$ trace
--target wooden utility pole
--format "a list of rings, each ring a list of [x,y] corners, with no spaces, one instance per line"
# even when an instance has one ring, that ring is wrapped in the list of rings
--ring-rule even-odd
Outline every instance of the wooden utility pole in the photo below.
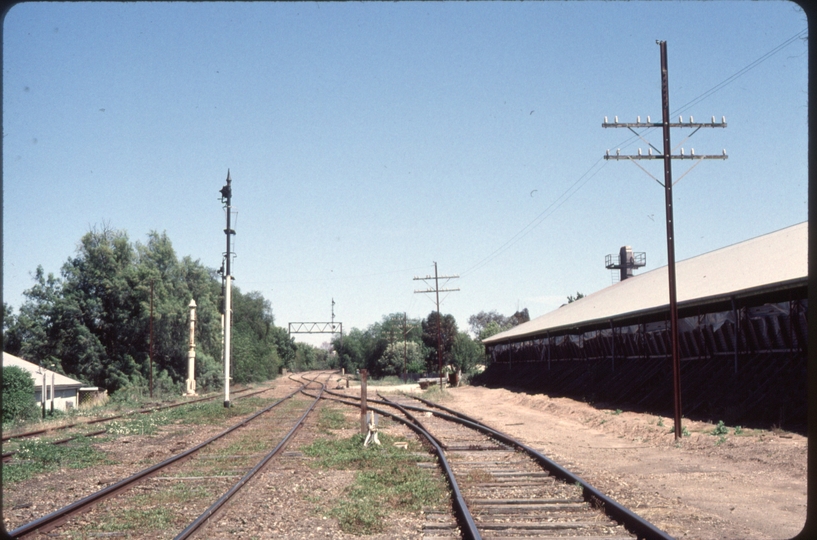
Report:
[[[403,333],[404,347],[404,362],[403,379],[405,384],[407,381],[407,339],[408,333],[410,328],[413,329],[414,325],[410,327],[407,324],[407,315],[404,311]]]
[[[365,436],[368,432],[367,417],[368,408],[367,403],[367,385],[368,371],[365,369],[360,369],[359,371],[361,386],[361,403],[360,414],[361,434]]]
[[[153,310],[154,288],[154,280],[151,278],[150,314],[150,325],[149,332],[150,336],[149,353],[149,394],[150,398],[153,398],[153,362],[154,340],[153,323],[154,317]]]
[[[696,161],[687,172],[706,159],[727,159],[725,149],[721,155],[695,155],[693,148],[687,156],[682,147],[679,155],[673,155],[670,140],[670,128],[690,128],[694,130],[689,137],[700,129],[706,127],[726,128],[725,117],[717,124],[713,116],[710,123],[694,123],[692,115],[686,123],[680,117],[678,123],[670,123],[666,41],[656,40],[660,48],[662,104],[662,123],[651,123],[648,115],[646,123],[642,123],[639,116],[636,123],[619,123],[616,116],[613,123],[608,123],[606,116],[602,128],[615,127],[627,128],[642,140],[647,141],[633,128],[662,128],[663,152],[648,143],[648,152],[645,156],[639,148],[637,155],[623,155],[617,150],[615,155],[611,155],[608,150],[604,159],[622,160],[626,159],[631,161],[664,187],[665,196],[668,261],[669,301],[673,380],[675,435],[676,441],[682,437],[681,415],[680,352],[678,338],[678,320],[676,287],[674,222],[672,192],[673,183],[671,168],[671,159],[687,159]],[[644,159],[662,159],[664,166],[664,178],[662,182],[653,176],[635,161]],[[654,155],[653,150],[660,153]]]
[[[438,316],[437,323],[437,344],[438,366],[440,385],[440,389],[443,390],[442,363],[441,324],[440,303],[439,292],[455,292],[460,290],[459,288],[453,289],[440,289],[439,280],[442,279],[447,280],[459,278],[459,275],[445,276],[439,276],[437,270],[437,263],[434,261],[434,266],[435,272],[434,276],[418,277],[412,278],[415,280],[424,280],[428,285],[428,280],[434,279],[434,288],[425,290],[415,290],[414,293],[430,293],[432,292],[436,294],[436,311]]]

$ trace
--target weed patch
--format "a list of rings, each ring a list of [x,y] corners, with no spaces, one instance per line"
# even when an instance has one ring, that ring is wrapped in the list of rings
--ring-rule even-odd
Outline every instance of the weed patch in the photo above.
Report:
[[[21,441],[15,459],[5,464],[2,469],[2,481],[4,486],[25,480],[35,475],[55,470],[61,467],[80,469],[89,467],[99,464],[110,464],[105,454],[92,446],[88,438],[80,436],[68,443],[61,445],[54,445],[40,439],[36,439]]]
[[[316,459],[311,466],[344,470],[358,470],[354,484],[347,489],[344,498],[330,510],[330,515],[337,518],[343,531],[352,534],[369,534],[381,532],[385,529],[385,521],[389,513],[400,510],[417,511],[424,506],[433,506],[443,503],[447,495],[447,490],[441,478],[415,465],[423,459],[393,445],[394,439],[387,434],[380,432],[381,446],[363,447],[364,436],[358,434],[343,440],[319,440],[301,449],[307,455]],[[417,444],[410,442],[409,448]]]
[[[327,432],[330,430],[336,430],[341,429],[347,426],[346,416],[339,409],[327,407],[325,407],[320,410],[318,417],[318,428],[323,432]]]
[[[97,527],[99,531],[126,531],[133,530],[142,531],[161,530],[168,529],[172,523],[172,514],[169,509],[160,507],[143,509],[145,508],[126,509],[118,512],[114,518],[109,521],[99,523]]]
[[[718,439],[715,444],[717,445],[715,446],[719,446],[722,444],[726,441],[726,439],[725,435],[720,435]]]
[[[449,395],[444,388],[440,388],[438,385],[434,385],[423,391],[422,394],[423,398],[430,400],[430,401],[443,402],[450,399],[450,395]]]
[[[383,386],[402,385],[403,381],[400,377],[396,376],[386,376],[379,379],[375,379],[369,378],[367,381],[367,385],[372,386]]]
[[[690,437],[691,435],[686,426],[682,426],[682,437]],[[673,426],[669,431],[669,433],[674,433],[675,429],[674,424]]]
[[[719,421],[715,428],[713,429],[712,434],[712,435],[719,436],[723,436],[727,434],[729,429],[725,426],[723,421]]]

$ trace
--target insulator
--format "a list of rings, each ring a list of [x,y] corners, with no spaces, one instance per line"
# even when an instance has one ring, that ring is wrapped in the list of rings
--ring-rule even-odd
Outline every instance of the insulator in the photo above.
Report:
[[[711,118],[711,122],[714,126],[715,122],[715,118],[713,115]]]
[[[609,156],[609,150],[610,149],[606,150],[606,156],[610,157]]]
[[[650,117],[648,114],[647,119],[647,123],[651,123]]]
[[[604,123],[607,124],[608,122],[608,118],[606,115],[604,118]]]
[[[637,116],[637,123],[640,123],[641,122],[640,117],[641,116]]]
[[[648,155],[652,156],[652,148],[648,148]]]
[[[679,123],[683,123],[682,116],[679,116]]]
[[[690,155],[693,156],[694,156],[694,148],[691,148]]]
[[[721,123],[723,124],[727,123],[725,121],[725,116],[722,116],[722,120]]]
[[[692,116],[690,116],[689,123],[694,123],[694,120]]]
[[[642,151],[641,148],[638,148],[638,155],[640,156],[642,155]]]
[[[616,153],[617,156],[620,155],[620,149],[618,149],[617,148]]]
[[[723,149],[722,154],[724,156],[726,156],[726,153],[725,149]]]
[[[614,121],[617,125],[618,121],[618,117],[616,116],[614,116]]]
[[[684,149],[682,148],[681,147],[680,152],[681,156],[684,156]]]

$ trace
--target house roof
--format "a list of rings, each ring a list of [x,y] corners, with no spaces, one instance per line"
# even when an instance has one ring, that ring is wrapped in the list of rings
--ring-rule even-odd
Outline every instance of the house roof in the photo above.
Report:
[[[19,367],[29,372],[34,380],[35,388],[41,388],[44,371],[46,375],[46,383],[50,385],[52,380],[52,373],[55,387],[64,389],[69,388],[78,388],[85,387],[85,384],[58,373],[51,370],[44,369],[37,365],[3,351],[2,363],[3,367],[12,366]]]
[[[679,306],[711,302],[806,284],[808,276],[808,221],[688,259],[676,263],[676,291]],[[541,334],[669,309],[668,270],[665,266],[627,279],[568,304],[544,315],[483,340],[484,345],[507,341],[517,341],[523,338]]]

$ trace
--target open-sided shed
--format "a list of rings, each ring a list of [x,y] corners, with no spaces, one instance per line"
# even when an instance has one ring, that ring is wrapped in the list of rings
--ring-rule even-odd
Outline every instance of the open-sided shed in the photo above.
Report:
[[[54,410],[66,410],[78,407],[80,390],[96,391],[96,388],[88,388],[82,383],[66,376],[47,369],[3,351],[2,367],[15,366],[29,372],[35,384],[35,398],[39,407],[45,398],[46,407],[51,408],[52,400]]]
[[[746,417],[753,409],[770,421],[805,420],[805,380],[807,329],[808,223],[805,222],[676,263],[680,353],[685,413]],[[482,340],[494,366],[514,367],[515,375],[548,392],[631,404],[652,410],[671,404],[671,346],[667,266],[662,267],[619,282],[537,318]]]

